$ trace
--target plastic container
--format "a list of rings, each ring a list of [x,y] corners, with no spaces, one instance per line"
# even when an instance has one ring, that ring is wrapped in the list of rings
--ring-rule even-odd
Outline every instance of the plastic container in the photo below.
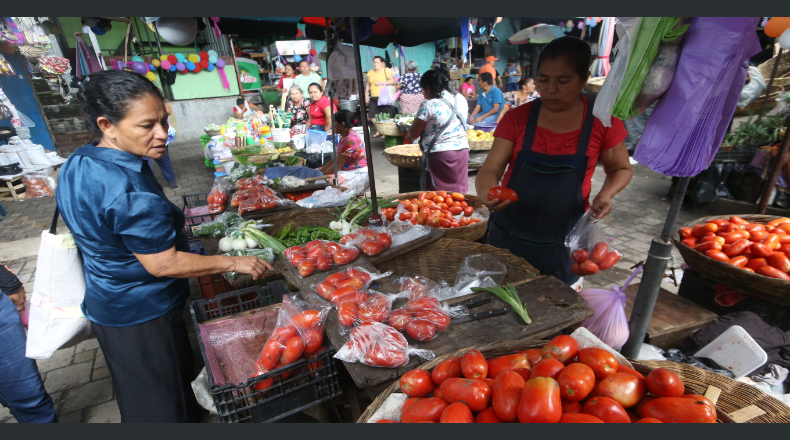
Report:
[[[484,122],[477,122],[473,124],[475,130],[480,130],[484,132],[489,132],[494,131],[497,125],[496,123]]]
[[[198,279],[199,287],[203,298],[207,300],[213,299],[218,295],[224,294],[233,291],[234,287],[224,279],[224,277],[220,274],[212,274],[214,275],[199,277]]]
[[[188,238],[195,236],[193,229],[202,223],[214,220],[220,213],[214,214],[207,213],[205,214],[185,217],[185,221],[184,232]],[[206,193],[200,193],[185,195],[182,196],[183,204],[183,209],[192,209],[204,206],[208,206],[207,197],[209,193],[205,192]]]
[[[734,379],[738,380],[765,364],[768,358],[766,353],[742,327],[736,325],[731,327],[693,355],[697,357],[704,357],[712,359],[722,366],[730,370],[735,375]]]
[[[306,130],[306,146],[309,147],[315,144],[322,144],[326,142],[327,132],[323,131],[315,130]]]
[[[207,368],[208,382],[220,420],[225,423],[253,423],[272,422],[336,397],[343,393],[340,388],[336,362],[333,358],[335,351],[330,344],[329,348],[318,354],[316,358],[308,360],[301,360],[263,375],[249,379],[245,384],[216,386],[211,370]],[[209,365],[198,324],[214,319],[264,307],[282,301],[283,294],[288,293],[288,289],[284,282],[276,280],[263,288],[256,286],[231,292],[210,300],[198,300],[190,303],[190,312],[197,335],[198,344],[205,365]],[[254,385],[271,377],[275,379],[273,385],[263,391],[254,390]],[[283,373],[290,373],[287,379],[281,379]]]

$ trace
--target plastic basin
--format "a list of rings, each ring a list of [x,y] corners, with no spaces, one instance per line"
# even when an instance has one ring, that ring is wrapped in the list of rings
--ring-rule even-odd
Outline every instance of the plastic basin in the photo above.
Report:
[[[735,381],[742,378],[766,363],[768,358],[766,353],[741,326],[732,326],[707,345],[694,354],[695,357],[705,357],[713,360],[733,372]]]

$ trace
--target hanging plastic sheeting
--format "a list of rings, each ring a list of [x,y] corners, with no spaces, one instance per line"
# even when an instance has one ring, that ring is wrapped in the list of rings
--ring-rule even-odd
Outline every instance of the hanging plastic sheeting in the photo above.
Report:
[[[590,70],[592,74],[592,77],[606,77],[611,69],[610,61],[609,60],[612,47],[615,28],[615,17],[604,17],[601,23],[602,27],[600,32],[598,45],[599,49],[599,53],[593,63]]]
[[[762,50],[755,30],[760,17],[694,17],[688,30],[674,80],[655,108],[635,152],[634,159],[662,174],[679,177],[695,176],[708,167],[714,158],[733,115],[747,74],[748,59]]]
[[[84,39],[80,35],[76,36],[77,48],[77,59],[75,72],[77,77],[86,76],[102,70],[101,66],[98,61],[94,52],[90,50]]]
[[[613,51],[616,56],[615,61],[595,101],[593,112],[594,116],[600,120],[605,127],[611,127],[612,108],[615,102],[629,62],[630,53],[634,46],[636,41],[636,36],[639,31],[642,21],[642,17],[618,17],[615,27],[619,40],[617,45]]]

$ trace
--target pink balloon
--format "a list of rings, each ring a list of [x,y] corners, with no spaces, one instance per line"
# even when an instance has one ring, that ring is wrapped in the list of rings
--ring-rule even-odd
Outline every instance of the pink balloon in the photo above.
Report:
[[[171,64],[168,60],[162,60],[160,64],[163,70],[168,70],[170,69],[172,65]]]

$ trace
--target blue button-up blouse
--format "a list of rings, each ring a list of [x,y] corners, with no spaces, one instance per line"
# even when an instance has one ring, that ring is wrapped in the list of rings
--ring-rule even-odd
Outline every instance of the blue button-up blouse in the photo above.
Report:
[[[61,216],[73,235],[83,257],[86,289],[82,310],[88,319],[102,325],[114,327],[130,326],[158,318],[178,306],[183,306],[189,294],[188,280],[154,276],[149,274],[134,254],[155,254],[174,247],[179,251],[189,252],[189,246],[183,230],[185,221],[182,210],[166,198],[151,169],[143,160],[131,154],[116,149],[86,145],[76,150],[63,165],[59,173],[56,199]]]

